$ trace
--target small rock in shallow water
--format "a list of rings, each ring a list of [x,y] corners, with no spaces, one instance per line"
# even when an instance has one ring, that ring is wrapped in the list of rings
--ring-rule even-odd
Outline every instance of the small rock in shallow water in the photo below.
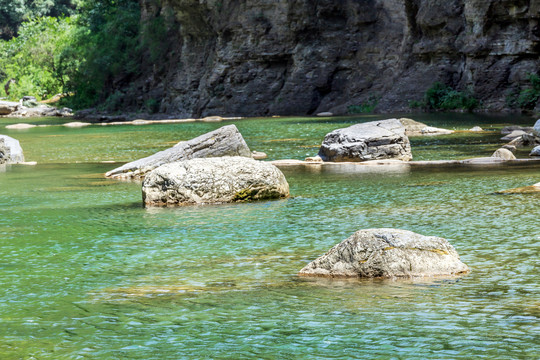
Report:
[[[537,146],[533,148],[529,155],[529,156],[533,156],[537,157],[540,156],[540,146]]]
[[[16,124],[7,125],[6,128],[7,129],[16,129],[20,130],[33,128],[37,126],[36,125],[24,123],[20,123]]]
[[[369,278],[380,277],[388,278],[397,277],[443,276],[463,274],[469,272],[469,268],[460,259],[458,254],[453,247],[447,240],[439,237],[422,235],[406,230],[384,228],[360,230],[347,239],[336,245],[324,255],[313,261],[299,271],[300,276],[347,277],[365,277]]]
[[[500,148],[493,153],[492,157],[497,158],[499,158],[505,160],[515,160],[516,158],[513,153],[509,150],[505,148]]]
[[[474,132],[480,132],[484,131],[481,127],[477,126],[474,127],[470,129],[469,130],[469,131]]]

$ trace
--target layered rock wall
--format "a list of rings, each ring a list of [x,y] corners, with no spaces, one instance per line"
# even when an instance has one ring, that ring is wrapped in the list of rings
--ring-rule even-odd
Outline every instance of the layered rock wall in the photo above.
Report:
[[[284,0],[268,1],[226,0],[141,0],[143,24],[161,23],[167,33],[150,43],[144,75],[135,85],[134,90],[141,95],[137,100],[141,104],[151,98],[161,101],[161,111],[185,116],[236,115],[312,114],[322,111],[345,113],[348,106],[378,103],[375,110],[383,112],[408,110],[410,101],[421,99],[424,93],[436,80],[460,90],[471,89],[487,111],[507,110],[506,98],[511,91],[527,84],[527,76],[539,69],[540,2],[529,0]],[[165,49],[157,59],[152,48]]]

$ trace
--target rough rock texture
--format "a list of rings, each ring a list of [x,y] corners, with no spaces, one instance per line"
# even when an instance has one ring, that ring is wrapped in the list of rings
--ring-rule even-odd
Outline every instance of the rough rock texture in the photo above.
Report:
[[[530,153],[529,156],[534,156],[539,157],[540,155],[540,146],[537,146],[533,148]]]
[[[533,135],[537,136],[535,137],[540,137],[540,119],[538,120],[537,120],[534,126],[533,131]]]
[[[6,163],[10,164],[17,163],[21,163],[25,161],[23,151],[20,145],[19,141],[6,135],[0,135],[0,163]]]
[[[155,206],[171,206],[197,204],[222,203],[281,198],[289,196],[289,186],[282,172],[272,164],[244,157],[222,157],[220,158],[195,159],[163,165],[149,173],[144,180],[142,188],[144,204]]]
[[[506,135],[499,140],[504,141],[511,141],[528,133],[522,130],[515,130],[510,133]]]
[[[383,159],[394,159],[407,161],[412,159],[411,149],[408,137],[405,134],[405,128],[399,120],[393,119],[357,124],[347,128],[335,130],[326,135],[320,148],[318,155],[325,161],[355,161],[353,162]]]
[[[146,173],[160,166],[172,162],[200,158],[230,156],[239,156],[251,158],[252,154],[245,141],[235,125],[227,125],[211,132],[207,133],[188,141],[180,142],[173,147],[144,158],[128,163],[106,173],[106,177],[119,178],[140,178],[144,177]]]
[[[501,134],[503,135],[507,135],[512,133],[513,131],[520,130],[526,133],[530,133],[533,131],[533,127],[525,127],[517,125],[510,125],[512,126],[507,126],[501,129]]]
[[[406,118],[402,118],[398,120],[405,126],[405,134],[408,136],[431,136],[451,134],[455,131],[440,128],[432,127],[420,122],[410,119]]]
[[[4,101],[0,101],[0,115],[8,115],[12,113],[18,109],[19,103],[17,102]]]
[[[152,51],[148,50],[144,72],[134,85],[135,96],[128,95],[134,106],[141,105],[149,98],[161,100],[161,111],[184,117],[197,117],[209,115],[230,115],[315,114],[328,111],[338,115],[346,112],[348,106],[365,104],[377,98],[376,111],[408,111],[410,100],[421,100],[424,92],[437,80],[460,90],[471,88],[487,110],[498,111],[507,109],[506,100],[508,92],[528,86],[528,75],[540,69],[539,38],[540,2],[524,0],[319,0],[315,1],[299,0],[256,1],[234,0],[141,0],[143,24],[164,24],[165,34],[152,38]]]
[[[514,154],[509,150],[505,148],[498,148],[492,155],[492,157],[497,158],[499,158],[505,160],[515,160],[516,158]]]
[[[410,231],[394,229],[368,229],[359,231],[332,248],[324,255],[315,260],[300,270],[299,275],[308,276],[343,277],[409,277],[455,275],[469,272],[469,268],[461,262],[456,251],[445,239],[438,237],[421,235]]]

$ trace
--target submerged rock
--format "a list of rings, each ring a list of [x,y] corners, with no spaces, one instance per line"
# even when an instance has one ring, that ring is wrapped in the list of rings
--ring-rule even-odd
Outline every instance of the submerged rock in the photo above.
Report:
[[[410,231],[395,229],[386,229],[374,229],[360,230],[347,239],[336,245],[325,254],[307,265],[298,274],[302,276],[348,277],[365,277],[369,278],[380,277],[411,277],[457,275],[469,272],[469,268],[460,259],[458,254],[447,240],[439,237],[421,235]]]
[[[28,129],[36,127],[36,125],[24,123],[20,123],[16,124],[7,125],[6,128],[7,129],[14,129],[21,130]]]
[[[494,193],[498,194],[525,194],[540,193],[540,182],[535,184],[534,185],[516,188],[498,191]]]
[[[289,196],[289,186],[282,172],[272,164],[244,157],[222,157],[218,158],[195,159],[163,165],[147,174],[142,186],[143,200],[146,205],[155,206],[171,206],[201,204],[227,203],[256,200],[284,198]]]
[[[143,178],[145,174],[162,165],[178,161],[200,158],[230,156],[240,156],[251,158],[252,156],[251,152],[245,141],[235,125],[227,125],[216,130],[205,134],[188,141],[183,141],[168,149],[149,156],[126,164],[106,173],[106,177],[119,178]]]
[[[358,124],[347,128],[335,130],[326,135],[320,148],[318,155],[324,161],[344,162],[349,161],[355,162],[382,159],[395,159],[407,161],[412,159],[411,149],[409,140],[405,133],[405,128],[398,119],[390,119]]]
[[[15,139],[5,135],[0,135],[0,164],[8,163],[6,164],[22,163],[25,161],[22,148],[20,145],[19,141]]]
[[[454,133],[454,131],[440,128],[433,127],[417,121],[407,118],[400,118],[399,120],[405,128],[405,134],[408,136],[428,136],[445,135]]]

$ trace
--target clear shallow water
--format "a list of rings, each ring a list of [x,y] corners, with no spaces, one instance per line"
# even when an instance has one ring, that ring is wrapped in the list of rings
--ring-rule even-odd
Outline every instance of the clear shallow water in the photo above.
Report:
[[[377,173],[285,171],[293,197],[287,200],[233,205],[187,207],[175,209],[143,209],[139,184],[105,180],[102,174],[116,165],[92,163],[114,144],[118,147],[105,153],[115,159],[125,159],[131,146],[135,157],[148,151],[147,144],[185,139],[221,125],[196,123],[172,125],[97,127],[80,129],[42,128],[8,134],[20,139],[29,161],[38,160],[38,166],[12,166],[0,175],[0,359],[39,358],[147,359],[206,358],[264,359],[393,358],[475,358],[522,359],[538,358],[540,327],[538,194],[495,196],[494,191],[538,183],[540,165],[474,171],[458,170],[389,172]],[[300,268],[360,228],[395,227],[448,238],[473,271],[463,278],[404,281],[336,281],[299,278],[295,275]],[[300,158],[301,150],[293,145],[314,142],[321,131],[339,127],[343,124],[294,119],[241,120],[237,125],[252,148],[264,151],[275,148],[274,157]],[[463,134],[449,138],[413,140],[413,152],[424,146],[426,156],[435,154],[438,145],[459,157],[467,147],[470,153],[485,152],[486,145],[471,145],[479,135]],[[275,141],[266,149],[267,139],[304,139],[308,140]],[[466,129],[481,120],[460,123]]]

